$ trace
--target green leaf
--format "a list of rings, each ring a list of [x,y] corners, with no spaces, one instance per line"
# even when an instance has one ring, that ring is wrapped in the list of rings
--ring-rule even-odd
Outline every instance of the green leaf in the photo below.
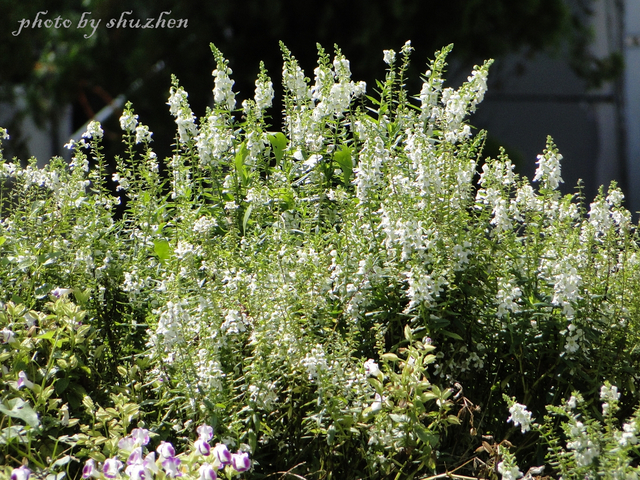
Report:
[[[6,237],[0,237],[0,246],[4,244],[6,241],[7,240]]]
[[[436,360],[436,356],[432,354],[428,354],[430,355],[426,355],[423,360],[423,365],[425,366],[435,362]]]
[[[0,412],[13,418],[17,418],[22,420],[30,426],[34,428],[39,427],[40,423],[37,412],[34,411],[29,404],[20,398],[14,398],[7,401],[6,405],[0,405]]]
[[[421,424],[415,424],[414,428],[416,433],[421,440],[426,444],[433,446],[437,444],[439,439],[437,435],[430,432]]]
[[[240,146],[236,154],[235,159],[235,165],[236,171],[240,179],[242,186],[246,186],[248,182],[249,176],[244,161],[249,153],[246,147],[246,142],[243,142]]]
[[[243,235],[246,235],[246,228],[248,221],[253,209],[253,205],[249,205],[249,207],[245,210],[243,218],[242,228],[243,232]]]
[[[274,155],[276,159],[276,165],[279,164],[283,156],[288,143],[288,139],[281,131],[273,135],[268,135],[268,139],[271,143]]]
[[[58,379],[56,383],[55,384],[55,390],[58,395],[62,394],[67,388],[70,382],[70,381],[69,377],[64,377],[59,379]]]
[[[352,153],[352,149],[344,145],[340,145],[338,150],[334,154],[334,160],[339,166],[343,173],[343,182],[345,186],[350,184],[350,179],[352,175],[353,169]]]
[[[29,439],[26,431],[23,425],[12,425],[1,430],[0,437],[0,445],[4,445],[9,444],[16,441],[16,440],[20,443],[27,443]]]
[[[434,400],[439,398],[439,395],[437,395],[431,392],[426,392],[421,395],[421,400],[424,402],[426,402],[430,400]]]
[[[454,415],[449,415],[447,418],[448,423],[457,425],[461,425],[461,423],[458,417]]]
[[[406,423],[410,421],[409,417],[407,415],[391,414],[388,416],[396,423]]]
[[[399,359],[399,358],[396,354],[392,353],[386,353],[380,356],[380,358],[383,360],[392,361],[398,361]]]
[[[158,257],[161,261],[165,261],[169,259],[171,255],[171,248],[167,240],[154,240],[154,251]]]
[[[56,330],[49,330],[42,334],[37,336],[36,338],[40,339],[51,340],[54,336],[56,334]]]
[[[452,338],[456,340],[463,340],[463,338],[459,335],[455,333],[444,330],[443,330],[439,332],[446,336]]]
[[[46,283],[42,284],[44,285],[41,285],[35,289],[35,294],[36,298],[41,299],[47,296],[48,294],[52,289],[50,284]]]

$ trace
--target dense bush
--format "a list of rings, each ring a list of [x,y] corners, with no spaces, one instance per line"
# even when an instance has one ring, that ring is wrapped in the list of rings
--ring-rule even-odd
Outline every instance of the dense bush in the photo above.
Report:
[[[70,166],[55,158],[44,170],[7,163],[2,164],[0,247],[3,393],[2,456],[16,468],[23,457],[40,469],[57,460],[56,468],[78,476],[80,464],[69,460],[129,461],[119,443],[134,428],[150,432],[153,442],[170,442],[186,450],[195,425],[210,425],[218,442],[252,455],[252,479],[287,473],[307,478],[410,478],[452,469],[488,478],[513,474],[507,439],[516,431],[504,421],[515,397],[541,419],[547,404],[559,406],[575,390],[587,397],[598,392],[605,378],[621,387],[623,415],[631,415],[638,364],[638,266],[636,233],[615,184],[587,206],[580,194],[559,196],[560,156],[551,139],[538,159],[537,188],[516,175],[507,156],[483,160],[484,131],[474,134],[465,119],[483,99],[490,61],[477,68],[458,90],[443,85],[448,47],[437,53],[426,72],[421,92],[414,98],[403,88],[412,45],[407,41],[398,56],[390,49],[383,54],[389,69],[371,97],[362,82],[352,82],[348,62],[337,48],[333,60],[320,48],[313,86],[284,46],[284,132],[270,132],[266,113],[273,101],[272,83],[262,65],[254,97],[237,107],[228,63],[214,46],[214,106],[197,120],[176,77],[167,102],[178,128],[172,157],[161,163],[150,146],[152,135],[128,104],[120,119],[126,155],[116,158],[117,172],[107,172],[101,149],[102,128],[93,121],[75,150]],[[546,446],[536,432],[525,435],[516,454],[521,464],[543,464]],[[126,202],[123,218],[114,221],[114,205]],[[544,439],[560,431],[551,418],[545,431]],[[110,195],[111,182],[116,182],[119,196]]]

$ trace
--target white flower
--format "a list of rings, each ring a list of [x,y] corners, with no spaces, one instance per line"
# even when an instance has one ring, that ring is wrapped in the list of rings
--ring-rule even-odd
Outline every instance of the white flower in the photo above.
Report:
[[[230,110],[234,109],[236,104],[235,97],[235,93],[232,92],[232,87],[235,82],[228,77],[233,72],[229,67],[215,69],[212,74],[215,78],[214,82],[215,86],[213,91],[215,103],[222,107],[226,107]]]
[[[11,475],[11,480],[28,480],[30,476],[31,472],[30,469],[23,465],[21,467],[13,469]]]
[[[136,144],[143,143],[143,142],[147,143],[152,141],[151,137],[154,133],[150,132],[148,126],[144,125],[138,125],[135,130],[136,132]]]
[[[210,218],[205,216],[202,216],[194,223],[193,228],[194,232],[201,234],[205,234],[209,232],[213,228],[218,225],[214,217]]]
[[[601,387],[600,394],[600,399],[605,401],[602,405],[602,411],[605,416],[609,413],[610,407],[610,402],[616,402],[620,399],[620,394],[616,386],[606,383]]]
[[[24,386],[30,389],[32,389],[34,386],[33,382],[30,381],[24,371],[20,371],[18,375],[17,388],[20,389]]]
[[[268,108],[272,106],[274,95],[273,83],[269,80],[261,81],[259,78],[255,83],[256,86],[255,91],[255,97],[254,97],[257,109],[260,113]]]
[[[114,457],[105,460],[103,467],[103,472],[104,476],[111,479],[116,478],[119,472],[123,465],[121,461]]]
[[[580,422],[576,422],[576,424],[570,428],[570,436],[573,440],[567,443],[568,448],[574,451],[574,456],[579,467],[584,467],[589,466],[600,453],[599,448],[588,436],[585,425]]]
[[[620,446],[624,447],[628,445],[637,444],[638,440],[636,436],[637,431],[635,423],[625,423],[623,426],[623,431],[618,441],[619,441]]]
[[[15,336],[14,332],[6,328],[5,328],[0,331],[0,338],[2,341],[2,343],[11,343],[15,340]]]
[[[394,50],[390,49],[391,50],[384,50],[383,53],[383,58],[384,62],[390,65],[395,62],[395,58],[396,54]]]
[[[122,115],[119,120],[120,124],[122,130],[132,133],[135,130],[138,123],[138,115],[134,115],[131,111],[127,110]]]
[[[378,365],[373,359],[370,359],[365,362],[364,366],[366,375],[369,376],[378,377],[381,373],[381,372]]]
[[[508,465],[504,462],[500,462],[497,467],[498,471],[501,475],[503,480],[515,480],[523,475],[521,471],[516,467],[518,466]]]
[[[406,56],[407,55],[411,53],[414,49],[411,45],[411,41],[409,40],[407,40],[403,46],[401,50],[401,54]]]
[[[382,408],[382,398],[380,394],[378,393],[377,392],[374,396],[374,400],[370,406],[371,412],[375,413],[381,410]]]
[[[99,122],[93,120],[88,123],[87,129],[85,133],[81,137],[91,139],[91,138],[98,139],[103,138],[103,131]]]
[[[536,163],[538,164],[533,181],[541,181],[544,187],[554,190],[558,188],[559,184],[564,182],[560,175],[561,175],[560,161],[563,157],[559,154],[556,155],[548,151],[545,155],[538,155],[537,157],[538,161]]]
[[[512,422],[516,427],[520,425],[521,427],[521,432],[523,433],[527,432],[530,428],[530,424],[532,420],[532,413],[526,410],[526,406],[518,403],[514,403],[509,409],[511,416],[507,420],[507,422]]]

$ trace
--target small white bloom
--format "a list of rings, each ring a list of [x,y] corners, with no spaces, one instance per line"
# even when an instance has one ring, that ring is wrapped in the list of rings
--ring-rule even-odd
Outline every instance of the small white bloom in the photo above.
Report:
[[[507,422],[512,422],[516,427],[521,425],[521,432],[523,433],[527,432],[530,428],[530,424],[532,420],[532,413],[526,410],[526,406],[518,403],[514,403],[514,405],[510,407],[509,411],[511,415],[507,420]]]
[[[609,412],[611,407],[610,402],[617,402],[620,397],[617,387],[613,385],[606,384],[601,387],[600,394],[600,399],[605,401],[602,405],[602,410],[605,417]]]
[[[395,62],[395,58],[396,54],[394,50],[390,49],[391,50],[384,50],[383,53],[383,59],[386,64],[390,65]]]
[[[515,480],[519,478],[524,474],[519,470],[517,466],[508,465],[504,462],[500,462],[497,467],[498,471],[501,475],[503,480]]]
[[[364,366],[366,375],[369,376],[378,377],[381,373],[381,372],[378,365],[373,359],[370,359],[365,362]]]
[[[127,132],[132,133],[135,129],[138,123],[138,115],[134,115],[131,111],[125,111],[122,115],[119,120],[121,129]]]
[[[376,393],[374,396],[374,400],[370,406],[371,412],[375,413],[381,410],[382,408],[382,398],[380,394]]]
[[[136,132],[136,144],[147,142],[147,143],[152,141],[151,137],[154,133],[150,132],[148,126],[144,125],[138,125],[135,130]]]
[[[86,132],[82,136],[83,138],[94,139],[99,139],[103,137],[103,131],[99,122],[93,120],[88,123]]]
[[[15,340],[15,336],[14,332],[6,328],[5,328],[0,331],[0,338],[2,341],[2,343],[11,343]]]
[[[623,431],[620,438],[619,437],[619,442],[620,446],[625,447],[628,445],[635,445],[638,441],[636,435],[637,431],[635,423],[625,423],[623,426]]]

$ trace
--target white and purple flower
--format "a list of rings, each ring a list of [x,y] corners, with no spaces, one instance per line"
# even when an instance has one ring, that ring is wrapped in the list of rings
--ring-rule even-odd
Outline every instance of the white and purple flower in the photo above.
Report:
[[[217,459],[222,466],[230,465],[232,461],[232,456],[228,449],[226,445],[219,442],[214,448],[214,454]]]
[[[179,467],[181,462],[180,458],[174,457],[170,457],[165,459],[162,463],[165,473],[168,477],[173,478],[177,477],[182,476],[182,472]]]
[[[210,464],[206,463],[204,463],[199,469],[198,474],[199,472],[199,480],[215,480],[217,479],[217,475],[215,469]]]
[[[130,437],[131,436],[138,445],[147,445],[150,440],[149,434],[149,430],[142,428],[136,428],[132,430]]]
[[[199,439],[195,441],[194,446],[196,451],[201,455],[206,456],[210,455],[210,452],[211,448],[208,442],[204,440],[200,437]]]
[[[211,440],[213,437],[213,428],[205,424],[203,424],[197,428],[197,432],[199,435],[199,439],[203,440],[207,442]]]
[[[91,478],[98,478],[100,477],[100,473],[98,470],[94,459],[90,459],[88,460],[87,460],[83,469],[82,477],[86,479]]]
[[[118,473],[121,469],[123,467],[123,463],[119,460],[114,457],[105,460],[103,467],[103,473],[105,477],[113,479],[117,477]]]
[[[132,436],[128,436],[119,440],[118,445],[121,450],[127,453],[128,453],[132,452],[135,447],[135,440]]]
[[[11,480],[28,480],[31,473],[30,469],[23,465],[21,467],[13,469],[11,475]]]
[[[126,467],[125,473],[129,476],[130,480],[146,480],[146,471],[143,464],[133,464]]]
[[[127,460],[127,465],[141,465],[142,463],[143,457],[143,453],[142,448],[140,445],[139,447],[135,447],[132,451]]]
[[[29,381],[28,377],[24,371],[20,371],[18,375],[17,388],[20,389],[24,386],[30,389],[32,389],[34,385],[33,382]]]
[[[231,458],[233,468],[238,472],[243,472],[247,471],[251,466],[251,462],[248,453],[244,452],[238,452],[232,455],[232,460]]]
[[[157,446],[156,450],[158,453],[163,459],[167,459],[175,457],[175,450],[172,444],[168,442],[162,441],[158,447]]]
[[[15,340],[15,336],[14,332],[6,328],[5,328],[1,330],[0,331],[0,338],[3,344],[4,343],[11,343]]]

